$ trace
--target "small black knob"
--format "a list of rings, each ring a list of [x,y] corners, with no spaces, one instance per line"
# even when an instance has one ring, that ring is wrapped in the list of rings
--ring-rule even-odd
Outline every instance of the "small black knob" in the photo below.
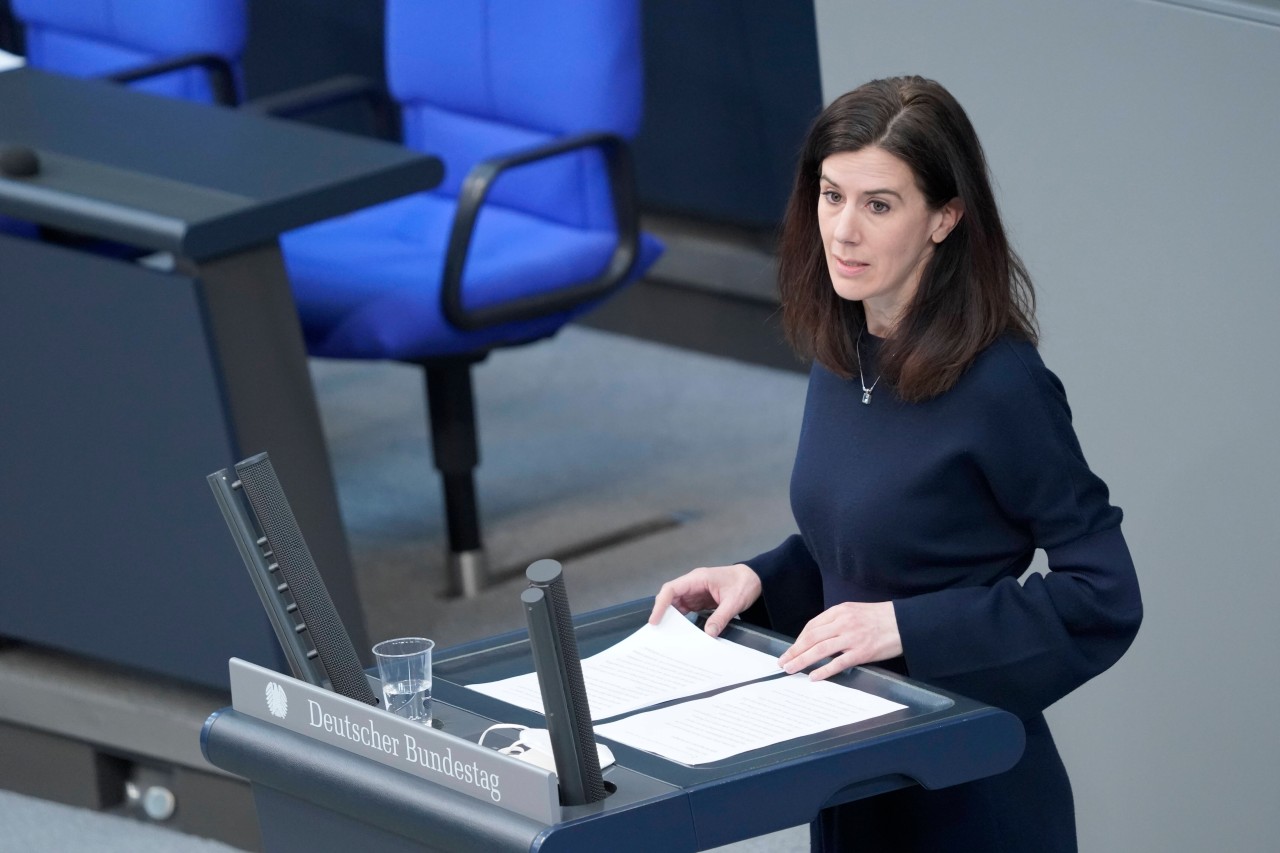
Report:
[[[0,149],[0,172],[9,177],[29,177],[38,173],[40,169],[39,159],[33,149],[25,146],[8,146]]]

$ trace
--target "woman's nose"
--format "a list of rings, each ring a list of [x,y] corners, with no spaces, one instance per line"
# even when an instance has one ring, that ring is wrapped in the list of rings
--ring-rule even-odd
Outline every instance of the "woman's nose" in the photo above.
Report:
[[[837,241],[844,244],[857,244],[860,239],[860,229],[853,210],[847,207],[840,214],[835,223],[833,234]]]

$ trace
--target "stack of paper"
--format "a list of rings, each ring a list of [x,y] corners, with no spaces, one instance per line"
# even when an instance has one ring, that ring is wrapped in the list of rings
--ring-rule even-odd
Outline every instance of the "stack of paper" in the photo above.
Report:
[[[597,734],[687,765],[702,764],[890,713],[906,706],[864,692],[825,681],[812,681],[802,673],[752,684],[709,697],[632,716],[596,727]]]
[[[825,681],[812,682],[800,673],[745,685],[719,694],[639,714],[596,727],[597,734],[687,765],[701,764],[886,714],[907,707],[862,691]],[[776,657],[721,639],[708,636],[671,607],[658,625],[647,625],[609,649],[582,661],[583,678],[594,720],[603,720],[666,702],[781,674]],[[499,681],[469,685],[472,690],[542,713],[543,709],[536,674],[531,673]]]
[[[657,704],[777,674],[781,671],[776,657],[721,639],[708,636],[671,607],[657,626],[648,624],[614,646],[581,661],[584,682],[593,720],[601,720]],[[494,682],[468,685],[474,690],[521,707],[544,713],[536,672]]]

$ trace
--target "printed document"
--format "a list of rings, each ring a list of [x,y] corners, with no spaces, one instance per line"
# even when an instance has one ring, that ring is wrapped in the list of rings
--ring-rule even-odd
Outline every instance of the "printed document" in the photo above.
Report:
[[[670,606],[658,625],[647,624],[610,648],[582,661],[582,672],[593,720],[602,720],[642,708],[781,673],[777,658],[722,638],[712,638]],[[544,713],[536,674],[531,673],[494,682],[468,685],[473,690],[537,712]]]
[[[898,703],[827,681],[812,681],[801,672],[786,677],[750,684],[712,696],[643,713],[595,727],[597,735],[688,765],[704,764],[777,743],[858,722],[907,707]]]

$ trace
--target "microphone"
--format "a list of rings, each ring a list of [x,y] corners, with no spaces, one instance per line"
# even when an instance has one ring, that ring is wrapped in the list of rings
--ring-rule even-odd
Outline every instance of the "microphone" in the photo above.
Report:
[[[240,552],[295,677],[370,705],[380,704],[366,678],[357,653],[333,603],[267,454],[262,452],[234,465],[235,476],[225,468],[206,477]]]
[[[0,172],[7,177],[30,177],[38,174],[40,167],[39,159],[35,151],[27,146],[14,145],[0,148]]]
[[[531,646],[559,783],[562,804],[570,806],[598,802],[608,795],[603,781],[576,639],[560,563],[545,559],[531,564],[525,572],[530,585],[521,595],[528,620]]]

